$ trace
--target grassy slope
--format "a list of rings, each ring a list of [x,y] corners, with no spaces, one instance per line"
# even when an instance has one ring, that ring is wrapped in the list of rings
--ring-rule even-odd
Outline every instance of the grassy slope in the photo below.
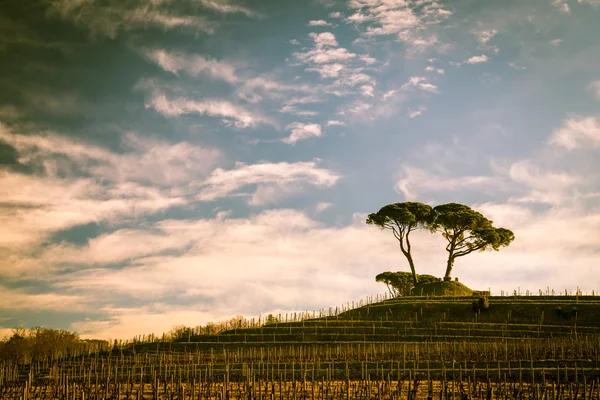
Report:
[[[466,296],[471,296],[474,291],[463,284],[459,282],[453,281],[442,281],[440,282],[433,282],[419,285],[414,289],[415,295],[420,296],[455,296],[459,297]]]
[[[523,338],[544,338],[572,336],[576,332],[580,334],[600,334],[600,297],[567,298],[563,296],[549,297],[528,296],[518,298],[490,297],[488,310],[474,314],[472,306],[475,297],[458,297],[454,298],[434,297],[400,298],[372,304],[345,312],[337,316],[296,322],[281,323],[255,328],[230,330],[217,335],[202,335],[191,337],[190,343],[137,345],[153,351],[166,345],[173,350],[191,346],[198,349],[208,349],[214,346],[231,348],[251,346],[272,346],[298,344],[319,344],[385,342],[410,342],[441,341],[448,342],[513,340]],[[577,317],[573,316],[572,308],[577,308]],[[559,307],[563,310],[562,316],[555,311]]]

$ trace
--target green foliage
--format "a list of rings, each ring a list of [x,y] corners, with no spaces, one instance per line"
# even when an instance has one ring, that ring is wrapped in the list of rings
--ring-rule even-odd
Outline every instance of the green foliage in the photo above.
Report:
[[[513,232],[504,228],[496,228],[492,225],[493,221],[488,219],[478,212],[465,205],[454,203],[449,203],[433,207],[429,226],[431,230],[441,231],[443,236],[448,242],[446,249],[448,253],[448,260],[444,280],[451,280],[450,275],[455,259],[475,251],[483,251],[489,249],[498,251],[500,247],[507,246],[514,240]]]
[[[390,293],[393,297],[407,296],[411,295],[414,287],[412,274],[407,272],[400,272],[402,271],[394,272],[387,271],[376,275],[376,282],[382,283],[386,284]],[[423,275],[417,275],[418,282],[417,287],[424,284],[441,281],[441,278],[425,274]]]
[[[413,285],[416,286],[418,282],[418,278],[411,252],[411,246],[409,238],[410,232],[428,226],[431,218],[431,207],[425,204],[416,202],[405,202],[389,204],[383,207],[376,213],[369,214],[366,223],[376,225],[382,229],[387,229],[391,230],[395,238],[399,241],[400,249],[407,259],[412,273]]]
[[[419,282],[417,286],[435,282],[441,282],[442,280],[441,278],[430,275],[424,274],[420,274],[422,275],[418,275]]]

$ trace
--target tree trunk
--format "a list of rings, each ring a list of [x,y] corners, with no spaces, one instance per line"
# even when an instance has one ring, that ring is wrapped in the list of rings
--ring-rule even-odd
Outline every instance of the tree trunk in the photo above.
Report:
[[[406,249],[403,242],[401,238],[399,242],[402,253],[404,254],[408,261],[410,266],[413,278],[413,284],[415,288],[418,283],[418,278],[416,272],[414,263],[411,254],[410,249],[411,251],[411,247],[408,235],[410,234],[410,231],[406,233],[405,237],[406,245]]]
[[[448,259],[447,264],[445,275],[443,280],[446,281],[451,281],[451,273],[454,261],[454,258],[450,256]]]
[[[406,257],[408,260],[411,270],[413,278],[413,286],[416,287],[418,283],[418,278],[416,272],[414,263],[412,257],[410,253],[407,253]]]

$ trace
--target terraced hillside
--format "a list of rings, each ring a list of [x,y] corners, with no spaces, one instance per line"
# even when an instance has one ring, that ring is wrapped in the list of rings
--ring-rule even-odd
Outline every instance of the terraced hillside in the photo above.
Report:
[[[3,373],[3,396],[22,392],[26,375],[31,388],[49,382],[61,393],[74,383],[89,398],[153,398],[270,399],[303,398],[317,399],[468,398],[548,398],[596,398],[600,395],[598,357],[600,350],[600,297],[536,297],[489,297],[489,308],[474,311],[472,298],[405,298],[388,300],[345,311],[337,315],[286,322],[277,322],[253,328],[227,330],[217,335],[192,334],[184,342],[160,342],[131,344],[108,353],[68,359],[57,364],[29,366],[28,373],[21,365],[21,379],[18,372]]]

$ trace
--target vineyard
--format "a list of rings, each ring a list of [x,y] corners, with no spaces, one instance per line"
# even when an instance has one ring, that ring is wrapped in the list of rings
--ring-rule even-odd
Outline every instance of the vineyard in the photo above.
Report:
[[[215,334],[199,328],[176,340],[146,336],[116,346],[79,349],[57,356],[20,362],[5,360],[0,367],[0,395],[2,399],[232,399],[557,399],[600,399],[600,371],[598,367],[600,344],[600,296],[499,296],[490,298],[486,308],[474,306],[472,298],[411,297],[362,303],[317,312],[274,317],[267,324],[263,319],[250,320]]]

